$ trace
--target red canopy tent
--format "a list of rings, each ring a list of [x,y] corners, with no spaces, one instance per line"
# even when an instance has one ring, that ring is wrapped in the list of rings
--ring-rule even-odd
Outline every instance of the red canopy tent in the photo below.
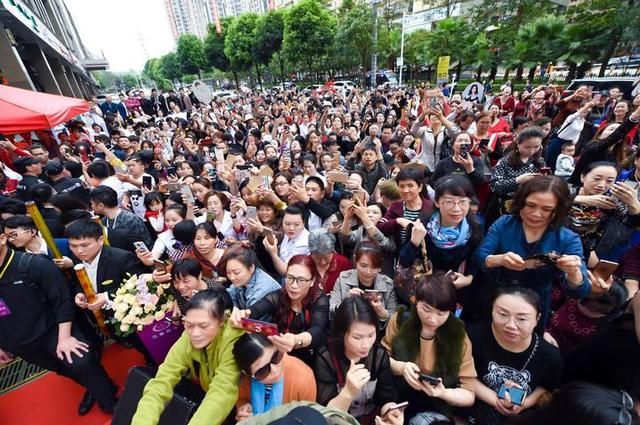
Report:
[[[89,110],[89,104],[85,100],[27,90],[4,85],[0,85],[0,134],[12,134],[37,130],[49,129]]]

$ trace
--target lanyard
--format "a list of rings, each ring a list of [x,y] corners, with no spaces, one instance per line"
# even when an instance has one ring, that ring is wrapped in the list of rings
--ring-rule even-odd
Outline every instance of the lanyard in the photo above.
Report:
[[[3,269],[0,272],[0,278],[1,280],[5,273],[12,261],[14,257],[15,253],[16,252],[12,250],[9,258]]]

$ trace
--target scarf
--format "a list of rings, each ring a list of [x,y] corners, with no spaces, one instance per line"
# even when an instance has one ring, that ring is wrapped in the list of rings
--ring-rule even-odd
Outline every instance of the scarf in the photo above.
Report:
[[[251,402],[253,414],[256,415],[264,413],[270,410],[271,408],[279,406],[283,404],[284,375],[282,376],[279,381],[271,385],[271,391],[269,400],[265,402],[265,398],[267,385],[264,384],[255,379],[251,378]]]
[[[466,216],[458,227],[442,227],[440,221],[440,211],[434,212],[426,226],[428,235],[431,239],[436,247],[442,249],[450,249],[465,245],[470,237],[470,229]]]

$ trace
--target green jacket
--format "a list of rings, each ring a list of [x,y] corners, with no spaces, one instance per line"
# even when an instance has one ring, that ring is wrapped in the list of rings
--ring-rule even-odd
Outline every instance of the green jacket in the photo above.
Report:
[[[163,411],[173,396],[173,389],[183,376],[187,375],[192,379],[197,380],[206,393],[205,397],[188,425],[214,425],[222,423],[234,406],[238,398],[240,371],[235,361],[232,350],[236,341],[245,331],[233,328],[227,321],[213,341],[204,349],[194,349],[185,331],[170,350],[165,360],[160,366],[155,378],[149,381],[146,386],[132,421],[132,425],[156,425]],[[195,361],[200,364],[200,370],[197,376],[194,366]]]

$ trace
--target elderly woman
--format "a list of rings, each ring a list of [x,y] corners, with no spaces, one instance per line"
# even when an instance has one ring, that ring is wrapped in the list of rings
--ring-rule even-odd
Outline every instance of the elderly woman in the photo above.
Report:
[[[322,227],[310,232],[308,241],[310,254],[316,265],[320,278],[319,284],[322,291],[327,294],[330,294],[338,277],[342,272],[352,269],[353,265],[349,259],[335,251],[335,236]]]

